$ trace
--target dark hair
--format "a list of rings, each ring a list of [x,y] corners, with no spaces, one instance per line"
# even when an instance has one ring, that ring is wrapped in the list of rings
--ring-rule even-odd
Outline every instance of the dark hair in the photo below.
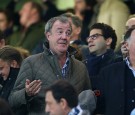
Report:
[[[77,106],[78,102],[78,97],[77,93],[75,89],[68,81],[64,80],[58,80],[45,90],[46,94],[48,91],[51,91],[55,100],[59,103],[62,98],[64,98],[67,102],[69,107],[72,108]]]
[[[129,39],[133,30],[135,30],[135,27],[131,28],[129,28],[128,31],[127,30],[124,36],[124,39],[125,41]]]
[[[96,0],[84,0],[87,6],[95,7],[93,6],[96,4]]]
[[[6,17],[7,21],[9,22],[13,21],[13,13],[11,11],[4,9],[0,9],[0,13],[3,13]]]
[[[71,18],[73,15],[74,17],[74,14],[70,12],[65,13],[61,14],[61,16],[66,16],[64,17]]]
[[[6,101],[0,98],[0,115],[13,115],[13,113],[10,107]]]
[[[20,52],[13,47],[11,46],[6,46],[0,49],[0,59],[4,60],[5,61],[9,61],[10,62],[14,60],[17,61],[18,64],[21,65],[22,61],[23,60],[21,55]]]
[[[90,31],[94,29],[100,29],[105,39],[105,40],[109,38],[112,38],[111,49],[113,49],[114,51],[116,44],[117,40],[117,36],[114,29],[110,26],[106,24],[102,23],[96,23],[90,27]]]

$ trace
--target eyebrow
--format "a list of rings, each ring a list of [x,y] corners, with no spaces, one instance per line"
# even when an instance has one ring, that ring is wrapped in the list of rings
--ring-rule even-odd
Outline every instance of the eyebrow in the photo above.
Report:
[[[92,36],[97,34],[102,35],[102,33],[96,33],[88,36]]]
[[[130,26],[126,26],[126,29],[132,28],[135,27],[135,25],[131,25],[131,27]]]

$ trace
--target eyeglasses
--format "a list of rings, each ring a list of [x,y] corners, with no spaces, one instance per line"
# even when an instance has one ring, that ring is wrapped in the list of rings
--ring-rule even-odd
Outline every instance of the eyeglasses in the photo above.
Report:
[[[91,39],[94,40],[98,38],[100,36],[104,36],[101,34],[95,33],[97,34],[92,35],[88,37],[87,36],[87,40]]]

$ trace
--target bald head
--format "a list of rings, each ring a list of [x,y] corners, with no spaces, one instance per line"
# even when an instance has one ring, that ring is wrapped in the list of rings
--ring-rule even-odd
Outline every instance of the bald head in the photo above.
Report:
[[[126,31],[131,28],[135,27],[135,17],[133,17],[129,19],[126,23]]]

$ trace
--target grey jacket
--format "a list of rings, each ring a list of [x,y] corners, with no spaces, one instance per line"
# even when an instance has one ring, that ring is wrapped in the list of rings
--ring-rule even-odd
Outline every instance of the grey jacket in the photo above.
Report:
[[[20,69],[20,71],[14,87],[9,98],[9,102],[14,111],[19,110],[22,106],[26,106],[28,111],[27,115],[45,115],[44,111],[45,109],[45,96],[44,89],[50,85],[55,81],[59,79],[63,79],[60,66],[59,67],[58,61],[56,55],[52,55],[49,49],[45,48],[45,51],[42,53],[31,56],[24,60],[24,61]],[[81,62],[75,59],[70,56],[69,61],[69,67],[68,74],[66,78],[77,90],[78,94],[82,91],[91,88],[90,82],[87,70],[84,64]],[[40,79],[42,82],[42,86],[41,90],[36,96],[32,97],[27,97],[25,93],[25,83],[26,79],[28,79],[31,81]]]

